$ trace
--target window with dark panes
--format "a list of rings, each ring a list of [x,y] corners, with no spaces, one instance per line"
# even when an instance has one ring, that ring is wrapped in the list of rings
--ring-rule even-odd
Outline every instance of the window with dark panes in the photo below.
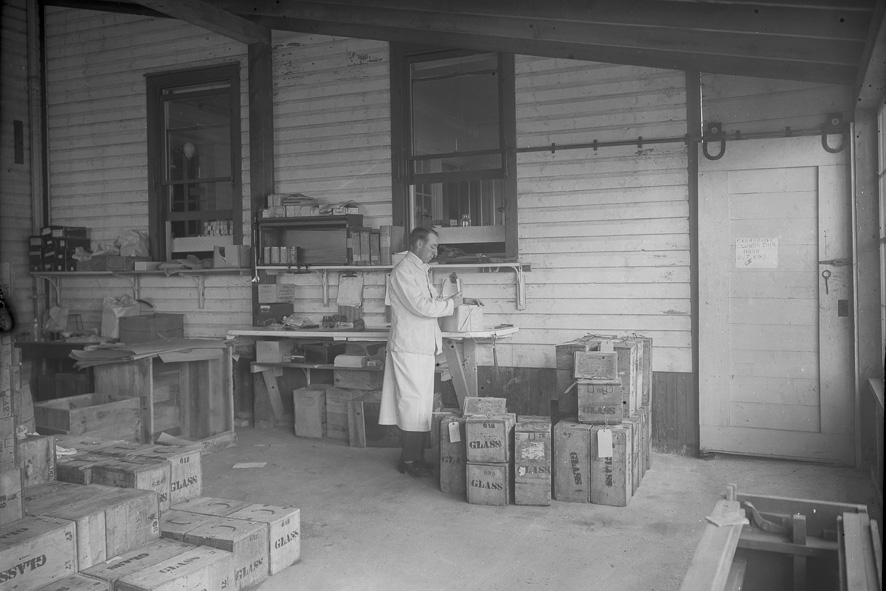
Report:
[[[148,143],[151,241],[153,257],[181,258],[189,254],[210,258],[215,246],[242,244],[242,213],[240,161],[239,63],[218,67],[147,75],[149,136]]]
[[[392,43],[392,142],[394,197],[394,223],[411,229],[420,226],[434,227],[440,234],[440,261],[469,262],[516,257],[516,202],[515,121],[513,56],[508,54],[431,50]]]

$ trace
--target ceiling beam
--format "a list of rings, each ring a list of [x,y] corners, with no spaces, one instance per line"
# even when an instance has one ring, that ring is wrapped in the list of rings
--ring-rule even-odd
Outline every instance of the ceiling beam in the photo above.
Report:
[[[257,24],[252,21],[222,9],[206,0],[124,0],[129,3],[135,3],[145,7],[246,44],[257,43],[270,44],[271,38],[270,28]]]
[[[852,84],[858,66],[812,63],[756,57],[719,56],[702,52],[697,54],[683,52],[608,46],[589,43],[574,43],[551,40],[528,40],[505,36],[479,35],[454,32],[421,30],[374,25],[370,26],[307,20],[269,17],[258,21],[270,23],[278,30],[429,45],[540,56],[681,70],[697,70],[703,72],[837,84]]]

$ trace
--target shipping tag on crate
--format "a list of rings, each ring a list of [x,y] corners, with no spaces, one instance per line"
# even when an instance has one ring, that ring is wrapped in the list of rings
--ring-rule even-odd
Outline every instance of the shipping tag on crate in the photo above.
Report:
[[[598,458],[609,458],[613,457],[613,453],[612,430],[608,429],[601,429],[597,432],[598,444]]]
[[[455,421],[449,423],[449,437],[451,443],[456,443],[461,441],[459,423]]]

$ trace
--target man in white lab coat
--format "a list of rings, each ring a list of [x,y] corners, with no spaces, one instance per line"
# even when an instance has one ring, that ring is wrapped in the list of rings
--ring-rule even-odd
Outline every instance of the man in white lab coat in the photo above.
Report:
[[[461,293],[442,299],[430,280],[428,262],[437,255],[438,235],[433,229],[417,228],[409,235],[409,250],[405,257],[395,266],[391,273],[389,294],[392,316],[387,351],[379,425],[396,425],[401,429],[402,450],[398,471],[415,476],[432,475],[432,466],[424,461],[423,453],[431,426],[435,362],[435,356],[442,351],[442,338],[437,318],[450,315],[462,302]]]

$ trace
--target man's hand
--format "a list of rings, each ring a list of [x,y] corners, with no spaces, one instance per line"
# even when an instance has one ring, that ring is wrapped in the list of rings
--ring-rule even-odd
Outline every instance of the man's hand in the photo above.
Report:
[[[453,300],[453,302],[454,308],[455,308],[463,304],[463,297],[461,293],[462,292],[456,292],[458,293],[454,294],[449,298]]]

